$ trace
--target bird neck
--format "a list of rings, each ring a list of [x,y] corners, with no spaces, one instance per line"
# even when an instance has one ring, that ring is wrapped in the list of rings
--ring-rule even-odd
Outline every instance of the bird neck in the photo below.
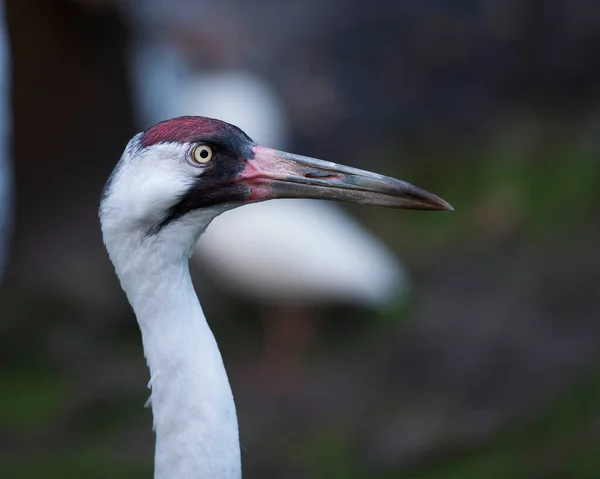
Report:
[[[134,310],[142,333],[144,351],[150,371],[151,400],[156,436],[155,467],[155,479],[190,479],[194,478],[237,479],[241,478],[241,467],[237,419],[232,393],[219,349],[205,318],[191,281],[187,254],[182,257],[173,256],[171,251],[150,251],[148,249],[165,247],[157,242],[150,242],[129,254],[112,253],[120,280]]]

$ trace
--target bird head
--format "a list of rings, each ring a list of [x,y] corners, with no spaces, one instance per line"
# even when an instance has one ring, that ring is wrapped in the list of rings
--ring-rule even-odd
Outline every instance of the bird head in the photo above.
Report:
[[[336,200],[407,209],[452,210],[451,206],[439,197],[403,181],[359,169],[280,151],[258,145],[237,127],[218,120],[202,117],[180,117],[160,123],[133,137],[105,187],[100,210],[100,217],[105,237],[137,234],[142,239],[177,237],[191,247],[212,219],[226,210],[250,203],[279,198],[307,198]]]

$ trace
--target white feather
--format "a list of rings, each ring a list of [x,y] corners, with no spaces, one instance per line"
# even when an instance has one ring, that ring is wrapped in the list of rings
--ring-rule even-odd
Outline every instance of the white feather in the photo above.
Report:
[[[158,145],[139,153],[137,136],[130,143],[110,182],[101,205],[100,216],[104,241],[123,288],[136,314],[142,335],[144,349],[151,376],[151,403],[156,434],[155,479],[195,479],[201,477],[220,479],[240,479],[241,467],[237,419],[232,393],[217,344],[207,323],[193,287],[189,272],[189,254],[199,236],[214,217],[222,212],[223,208],[201,209],[190,213],[167,226],[158,235],[148,236],[148,225],[156,219],[153,209],[170,204],[178,195],[185,181],[185,161],[176,161],[183,156],[180,147],[172,144]],[[163,166],[167,161],[174,173],[168,174]]]

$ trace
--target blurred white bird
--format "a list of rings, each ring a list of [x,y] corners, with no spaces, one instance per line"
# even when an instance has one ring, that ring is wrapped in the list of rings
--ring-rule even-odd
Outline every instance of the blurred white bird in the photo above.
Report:
[[[290,369],[297,368],[313,332],[314,324],[309,311],[312,306],[337,305],[378,306],[399,298],[406,290],[407,276],[399,261],[380,240],[366,230],[354,219],[333,203],[295,199],[258,203],[229,211],[216,218],[197,244],[194,259],[202,262],[205,270],[223,287],[253,300],[276,306],[268,316],[265,365],[271,374],[276,367],[281,376],[290,376]],[[179,52],[165,42],[137,42],[132,53],[134,94],[143,127],[162,120],[184,115],[196,115],[217,118],[235,125],[247,132],[256,142],[286,148],[286,119],[280,103],[267,84],[255,76],[243,71],[193,71]]]
[[[9,83],[10,79],[9,50],[9,39],[5,19],[4,2],[0,0],[0,278],[2,278],[8,256],[8,245],[10,233],[12,205],[11,194],[12,178],[10,160],[10,96]]]

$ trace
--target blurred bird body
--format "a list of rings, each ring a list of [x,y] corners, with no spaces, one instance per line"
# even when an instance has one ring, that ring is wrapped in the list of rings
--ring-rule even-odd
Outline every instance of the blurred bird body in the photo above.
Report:
[[[275,202],[267,202],[248,206],[249,213],[241,209],[229,211],[218,217],[198,243],[197,250],[202,257],[202,262],[225,284],[246,296],[269,302],[287,302],[295,304],[359,304],[372,305],[383,304],[402,290],[402,270],[396,258],[384,248],[379,246],[379,241],[349,216],[344,214],[332,204],[313,201],[288,199]]]

